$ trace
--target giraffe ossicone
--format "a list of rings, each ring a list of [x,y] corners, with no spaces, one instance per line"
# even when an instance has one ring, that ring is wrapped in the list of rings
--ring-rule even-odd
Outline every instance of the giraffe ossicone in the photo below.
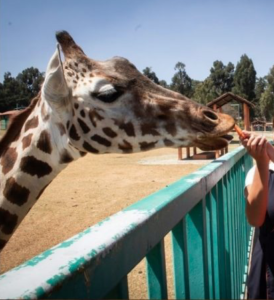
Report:
[[[41,91],[28,108],[16,115],[10,123],[8,130],[0,142],[0,249],[3,249],[15,230],[48,185],[69,163],[88,153],[100,154],[109,153],[131,153],[163,147],[197,146],[204,150],[213,150],[225,147],[231,138],[227,134],[234,125],[234,120],[228,115],[217,113],[179,94],[155,84],[138,71],[134,65],[124,58],[116,57],[106,61],[97,61],[89,59],[66,31],[56,33],[56,37],[65,58],[63,63],[58,48],[50,59]]]

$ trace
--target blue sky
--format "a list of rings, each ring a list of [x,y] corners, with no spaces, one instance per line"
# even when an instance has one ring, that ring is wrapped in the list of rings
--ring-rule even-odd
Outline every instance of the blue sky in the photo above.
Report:
[[[165,79],[169,84],[174,72],[174,67],[178,60],[186,64],[186,71],[192,79],[204,80],[208,75],[214,60],[221,60],[226,64],[230,61],[236,65],[241,55],[245,53],[253,60],[258,77],[266,75],[274,64],[274,38],[273,34],[274,22],[274,1],[270,0],[191,0],[83,0],[0,0],[0,81],[2,82],[4,73],[10,71],[14,77],[24,69],[33,66],[45,71],[48,61],[55,49],[56,44],[55,35],[56,30],[67,30],[90,58],[98,60],[104,60],[116,56],[122,56],[134,63],[139,70],[143,70],[147,66],[152,67],[159,79]]]

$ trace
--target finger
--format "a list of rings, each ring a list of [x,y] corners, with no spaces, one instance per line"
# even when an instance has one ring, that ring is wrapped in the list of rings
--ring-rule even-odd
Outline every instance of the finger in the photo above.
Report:
[[[258,144],[258,146],[260,146],[266,143],[266,139],[263,135],[262,137],[261,135],[260,140]]]
[[[251,132],[245,130],[241,131],[243,132],[246,138],[248,138],[252,135]]]
[[[255,138],[255,136],[253,135],[251,135],[247,142],[247,147],[250,147],[251,145],[251,144]]]

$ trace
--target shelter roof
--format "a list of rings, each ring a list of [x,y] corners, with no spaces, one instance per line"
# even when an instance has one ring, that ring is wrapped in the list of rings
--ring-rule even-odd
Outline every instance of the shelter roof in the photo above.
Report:
[[[252,108],[255,108],[255,105],[251,102],[241,97],[230,92],[228,92],[224,94],[215,99],[206,105],[212,108],[215,104],[217,109],[228,103],[234,100],[240,103],[245,104]]]
[[[255,125],[260,124],[264,125],[267,124],[266,121],[262,120],[255,120],[250,124]]]

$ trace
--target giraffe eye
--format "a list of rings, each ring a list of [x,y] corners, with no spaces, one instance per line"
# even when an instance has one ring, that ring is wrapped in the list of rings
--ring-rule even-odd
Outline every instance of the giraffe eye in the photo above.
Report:
[[[111,90],[106,91],[96,94],[96,98],[103,102],[107,103],[111,103],[115,101],[122,95],[122,91],[118,91],[114,89],[109,89]]]

